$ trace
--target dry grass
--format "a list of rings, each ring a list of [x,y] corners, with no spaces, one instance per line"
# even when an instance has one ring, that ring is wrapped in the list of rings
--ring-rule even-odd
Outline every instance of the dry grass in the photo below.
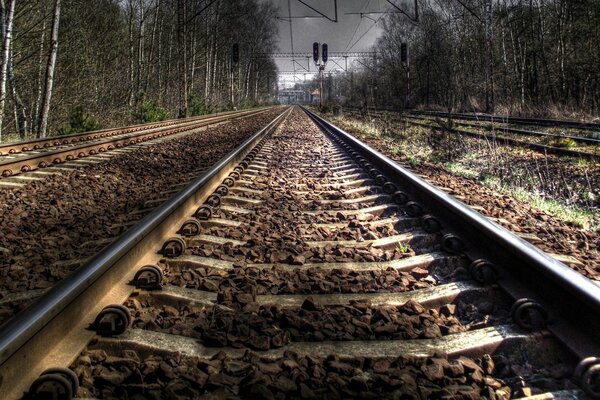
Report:
[[[586,229],[600,229],[600,186],[591,174],[600,167],[597,163],[584,160],[568,162],[549,156],[540,155],[526,150],[505,146],[490,136],[483,139],[462,138],[460,143],[455,140],[456,136],[443,137],[425,127],[403,124],[383,118],[370,118],[365,122],[352,118],[336,117],[333,122],[345,128],[359,133],[359,137],[370,137],[383,141],[391,154],[403,157],[409,165],[416,166],[424,162],[430,162],[443,165],[455,175],[477,180],[486,186],[509,195],[528,204],[541,209],[565,221],[574,222]]]

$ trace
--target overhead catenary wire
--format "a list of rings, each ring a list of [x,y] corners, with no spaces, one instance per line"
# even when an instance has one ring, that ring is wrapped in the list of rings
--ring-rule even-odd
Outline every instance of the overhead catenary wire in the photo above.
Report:
[[[352,42],[352,41],[356,35],[356,34],[362,23],[362,14],[361,16],[354,32],[347,44],[344,50],[345,51],[346,51]],[[366,8],[368,8],[369,4],[370,4],[371,0],[367,0],[367,2],[363,4],[363,7],[358,11],[361,12]]]
[[[347,47],[346,51],[349,51],[361,41],[364,36],[375,26],[377,25],[377,23],[387,14],[382,14],[356,41],[348,48]],[[391,6],[386,9],[386,12],[390,10],[392,8]]]

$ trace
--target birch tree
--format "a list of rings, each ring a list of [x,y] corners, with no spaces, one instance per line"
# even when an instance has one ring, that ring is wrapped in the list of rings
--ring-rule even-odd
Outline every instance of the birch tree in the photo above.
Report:
[[[2,135],[3,119],[6,101],[6,91],[8,66],[10,61],[12,37],[13,21],[16,0],[9,0],[8,9],[6,9],[4,0],[0,1],[0,19],[2,22],[2,32],[3,36],[2,45],[2,57],[0,69],[0,142],[2,139]]]
[[[58,44],[59,28],[61,4],[61,0],[55,0],[51,36],[50,49],[47,66],[45,84],[42,99],[42,105],[38,130],[38,137],[42,138],[46,137],[51,101],[54,79],[55,68],[58,49]]]

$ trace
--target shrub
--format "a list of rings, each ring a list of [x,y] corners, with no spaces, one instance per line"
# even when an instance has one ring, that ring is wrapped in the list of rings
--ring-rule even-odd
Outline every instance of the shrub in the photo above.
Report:
[[[569,148],[576,147],[577,143],[572,139],[564,137],[556,137],[554,138],[550,137],[546,137],[543,143],[549,146],[564,148]]]
[[[245,100],[241,103],[240,108],[243,109],[247,109],[252,108],[256,106],[251,100]]]
[[[85,113],[83,107],[77,105],[69,114],[68,122],[66,126],[58,130],[58,134],[61,135],[75,134],[76,133],[92,131],[101,129],[101,125],[95,117],[91,115]]]
[[[141,123],[154,122],[161,121],[165,120],[169,118],[169,112],[164,108],[160,106],[153,100],[146,99],[145,95],[142,94],[140,97],[139,106],[137,110],[133,112],[133,116],[136,122]]]
[[[209,114],[213,112],[211,106],[204,101],[201,97],[196,94],[192,94],[189,99],[189,107],[188,111],[190,116],[196,116]]]

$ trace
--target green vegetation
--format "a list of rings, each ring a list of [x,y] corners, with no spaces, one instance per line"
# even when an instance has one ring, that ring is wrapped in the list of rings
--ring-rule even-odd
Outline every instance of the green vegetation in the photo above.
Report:
[[[592,185],[575,186],[573,181],[567,189],[560,182],[570,180],[558,172],[558,179],[550,179],[555,174],[547,170],[547,165],[542,161],[531,164],[514,164],[513,150],[499,148],[491,141],[476,141],[465,147],[448,137],[431,138],[433,134],[427,127],[410,126],[398,132],[398,128],[382,127],[380,121],[373,119],[366,122],[343,118],[333,118],[334,123],[364,139],[373,138],[379,140],[391,156],[403,156],[409,167],[418,167],[424,162],[430,162],[442,165],[454,175],[476,180],[490,189],[504,193],[522,202],[546,212],[562,220],[575,223],[587,229],[600,230],[600,220],[593,208],[586,208],[586,204],[593,204],[596,200]],[[595,165],[588,160],[580,159],[575,161],[580,168],[591,168]],[[454,145],[459,151],[455,154]]]
[[[241,102],[240,107],[242,109],[247,109],[255,107],[256,105],[254,102],[248,99]]]
[[[213,112],[212,107],[205,102],[203,98],[198,95],[194,93],[190,97],[188,103],[188,112],[190,116],[197,116],[209,114]]]
[[[397,249],[400,253],[405,254],[409,253],[412,250],[409,244],[403,242],[399,242],[397,245]]]
[[[525,190],[519,187],[509,187],[501,183],[499,179],[487,175],[482,181],[485,186],[497,191],[505,193],[514,198],[531,206],[546,212],[564,221],[574,222],[586,229],[593,230],[600,230],[600,223],[597,216],[594,212],[574,206],[570,206],[556,200],[548,199]]]
[[[544,145],[563,148],[572,148],[577,146],[577,142],[574,140],[569,138],[563,137],[545,137],[543,141],[542,142]]]
[[[460,176],[471,179],[475,179],[479,178],[480,174],[473,170],[465,167],[457,163],[448,162],[444,164],[444,167],[455,175]]]
[[[67,124],[62,128],[58,130],[58,135],[65,135],[91,131],[97,130],[101,129],[101,125],[95,117],[91,115],[85,113],[83,107],[77,106],[70,112]]]
[[[378,138],[382,137],[382,132],[374,126],[374,125],[355,120],[351,120],[340,117],[333,118],[333,123],[344,125],[349,127],[360,132],[361,134]]]
[[[169,118],[169,112],[164,108],[160,106],[154,101],[147,99],[142,93],[141,97],[138,110],[133,113],[133,116],[136,122],[140,123],[144,123],[161,121],[165,120]]]

